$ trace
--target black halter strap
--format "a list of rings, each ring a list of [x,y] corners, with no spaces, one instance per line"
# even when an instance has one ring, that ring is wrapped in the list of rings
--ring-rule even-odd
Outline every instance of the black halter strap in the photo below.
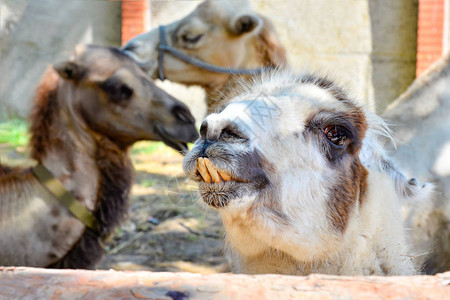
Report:
[[[160,26],[159,29],[158,61],[158,77],[161,81],[165,79],[164,70],[164,55],[166,51],[173,56],[187,63],[206,70],[212,72],[219,73],[223,73],[231,75],[256,75],[261,73],[266,70],[270,69],[269,67],[265,67],[250,69],[240,69],[228,68],[217,66],[210,64],[188,55],[175,48],[168,46],[166,42],[166,37],[165,26]]]
[[[165,51],[161,49],[163,49],[163,47],[168,47],[166,44],[166,39],[165,30],[164,26],[160,26],[159,29],[159,36],[158,55],[158,78],[162,81],[166,80],[165,79],[164,72],[163,67],[164,69],[164,57]]]

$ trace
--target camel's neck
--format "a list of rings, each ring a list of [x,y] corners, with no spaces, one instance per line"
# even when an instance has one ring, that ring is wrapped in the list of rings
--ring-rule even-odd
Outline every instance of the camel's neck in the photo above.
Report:
[[[266,20],[264,27],[260,34],[249,41],[247,55],[243,62],[239,67],[242,69],[248,69],[264,67],[277,67],[287,65],[287,60],[284,48],[280,44],[276,36],[275,31],[271,24]],[[234,96],[237,87],[244,82],[251,80],[252,76],[246,75],[241,77],[227,76],[225,80],[209,86],[204,86],[206,94],[208,110],[208,114],[212,112],[223,104],[227,100]]]
[[[60,180],[65,187],[76,199],[80,201],[91,211],[96,211],[102,205],[101,201],[105,198],[105,193],[110,193],[112,189],[120,188],[115,191],[120,199],[114,199],[123,204],[128,196],[131,177],[131,164],[127,156],[127,152],[108,139],[90,131],[77,109],[76,101],[72,101],[75,96],[72,86],[65,84],[59,84],[57,79],[51,73],[45,76],[36,96],[32,120],[31,154],[33,158],[44,165],[54,176]],[[107,223],[111,223],[105,221],[105,226],[110,227]],[[120,210],[124,209],[120,204]],[[109,187],[107,183],[115,188]]]
[[[251,76],[246,75],[238,78],[230,76],[228,78],[226,81],[219,85],[214,87],[210,86],[205,87],[206,98],[207,108],[208,109],[207,113],[209,114],[214,112],[222,106],[226,104],[227,101],[236,95],[233,93],[240,89],[240,86],[245,82],[251,80]]]
[[[47,151],[41,162],[59,179],[70,193],[92,211],[98,226],[98,230],[92,231],[86,229],[78,241],[72,245],[71,250],[63,257],[47,267],[64,268],[91,268],[98,262],[104,252],[98,240],[113,233],[114,228],[120,224],[126,216],[130,191],[132,184],[132,166],[126,151],[107,138],[93,133],[81,132],[73,127],[71,122],[66,123],[63,118],[59,119],[54,123],[62,133],[56,138],[50,135],[49,140],[55,141]]]
[[[73,87],[67,85],[59,84],[58,79],[54,73],[44,75],[44,80],[37,92],[34,109],[31,120],[31,156],[42,164],[73,194],[75,198],[81,200],[89,210],[95,210],[99,177],[99,172],[95,158],[96,144],[92,135],[85,130],[86,126],[82,120],[72,102],[74,96]]]

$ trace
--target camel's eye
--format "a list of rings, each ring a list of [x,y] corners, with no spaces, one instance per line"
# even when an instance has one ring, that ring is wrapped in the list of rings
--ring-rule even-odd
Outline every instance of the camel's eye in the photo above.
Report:
[[[184,33],[181,37],[181,38],[184,43],[193,44],[197,43],[203,36],[203,34],[196,34],[188,33]]]
[[[126,84],[122,82],[121,82],[115,78],[111,78],[104,82],[100,85],[103,90],[107,93],[110,99],[114,102],[118,104],[123,104],[129,100],[133,94],[133,91],[131,87],[130,87]]]
[[[242,141],[246,141],[247,139],[241,132],[232,126],[226,126],[222,131],[220,135],[220,139],[225,140]]]
[[[347,139],[347,133],[346,135],[347,130],[343,127],[341,126],[331,125],[322,129],[324,134],[331,143],[336,146],[340,148],[344,147]]]
[[[119,98],[124,99],[128,99],[132,96],[133,92],[133,90],[125,84],[122,84],[120,87],[119,92],[118,94]]]

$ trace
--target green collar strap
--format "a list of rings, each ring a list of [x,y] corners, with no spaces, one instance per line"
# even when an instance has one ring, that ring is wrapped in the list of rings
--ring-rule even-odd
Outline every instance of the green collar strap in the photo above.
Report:
[[[87,227],[93,230],[97,230],[97,224],[96,220],[90,211],[78,201],[76,200],[70,192],[66,190],[60,181],[52,175],[50,171],[42,165],[40,163],[32,169],[33,173],[40,183],[47,188],[49,192],[55,196],[73,215]]]

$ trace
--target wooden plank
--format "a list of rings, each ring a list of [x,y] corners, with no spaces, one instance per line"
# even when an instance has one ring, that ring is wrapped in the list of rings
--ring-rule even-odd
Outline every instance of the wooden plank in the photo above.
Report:
[[[0,299],[174,299],[178,300],[197,299],[336,299],[449,299],[450,293],[450,272],[429,276],[393,277],[349,277],[324,275],[296,276],[270,275],[212,274],[207,275],[187,273],[124,272],[99,270],[95,271],[79,270],[59,270],[17,267],[0,267]]]

